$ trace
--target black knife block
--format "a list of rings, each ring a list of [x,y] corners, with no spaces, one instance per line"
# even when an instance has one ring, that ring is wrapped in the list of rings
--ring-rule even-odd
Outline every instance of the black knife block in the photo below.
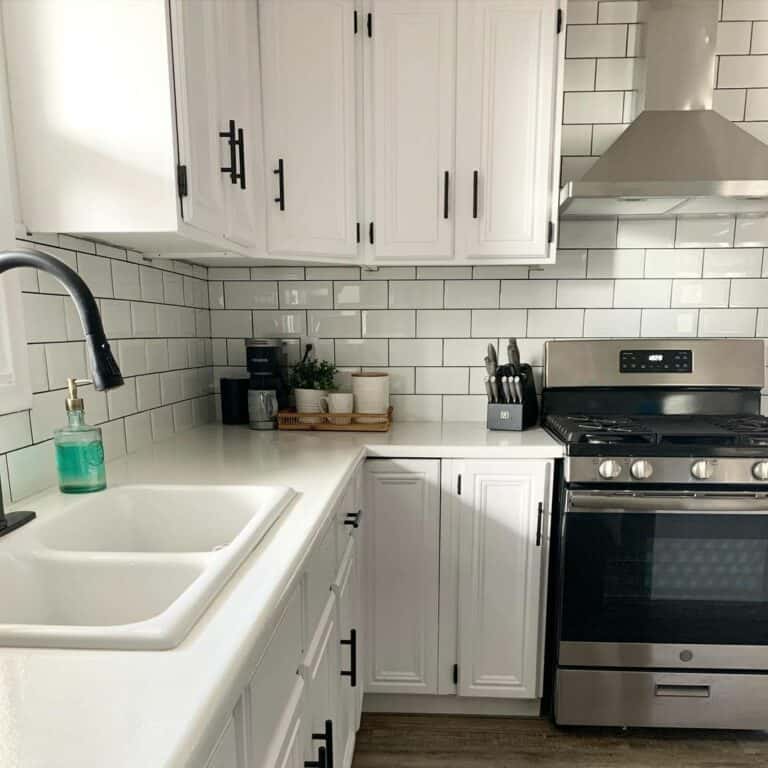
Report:
[[[519,373],[523,392],[523,402],[519,404],[497,403],[489,403],[487,407],[487,429],[492,430],[522,431],[536,425],[538,420],[538,405],[532,369],[529,364],[521,364]]]

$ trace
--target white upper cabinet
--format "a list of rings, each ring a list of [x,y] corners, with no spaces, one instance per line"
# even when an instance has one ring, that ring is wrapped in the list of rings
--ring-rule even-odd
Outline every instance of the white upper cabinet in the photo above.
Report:
[[[543,591],[548,527],[551,462],[518,460],[457,462],[461,478],[461,494],[455,497],[458,511],[458,693],[462,696],[529,698],[540,696],[541,657],[543,646]]]
[[[554,228],[557,217],[557,197],[559,100],[558,61],[561,57],[557,29],[558,0],[458,0],[456,251],[457,260],[508,262],[534,262],[554,259]]]
[[[260,9],[266,184],[268,204],[267,223],[268,248],[270,252],[292,255],[357,258],[357,132],[355,83],[359,68],[355,61],[354,0],[261,0]]]
[[[366,232],[375,262],[453,259],[453,206],[456,42],[456,0],[372,0],[372,38],[366,41],[369,91],[367,99],[366,128],[370,149],[367,157],[370,195],[368,218],[374,222],[374,239],[370,244],[370,229]]]

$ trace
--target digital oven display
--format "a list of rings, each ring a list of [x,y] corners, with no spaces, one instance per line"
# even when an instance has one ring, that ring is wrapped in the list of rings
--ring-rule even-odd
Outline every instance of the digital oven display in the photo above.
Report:
[[[662,350],[633,350],[620,350],[620,373],[692,373],[692,351],[688,349]]]

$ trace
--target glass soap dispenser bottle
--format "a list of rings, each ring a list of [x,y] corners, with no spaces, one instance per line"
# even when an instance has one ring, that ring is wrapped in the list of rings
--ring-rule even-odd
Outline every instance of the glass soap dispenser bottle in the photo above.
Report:
[[[84,415],[84,402],[78,395],[78,387],[90,383],[90,381],[68,378],[69,393],[66,402],[66,408],[68,420],[67,426],[53,431],[60,490],[64,493],[88,493],[106,489],[106,476],[102,432],[100,428],[86,425]]]

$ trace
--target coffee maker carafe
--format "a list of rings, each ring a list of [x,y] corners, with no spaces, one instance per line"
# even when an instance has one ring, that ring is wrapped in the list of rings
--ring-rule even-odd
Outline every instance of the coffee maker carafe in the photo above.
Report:
[[[267,430],[276,428],[276,418],[278,409],[287,407],[288,401],[288,390],[283,377],[280,364],[281,346],[280,341],[267,339],[247,339],[246,344],[246,361],[250,379],[248,398],[249,406],[249,421],[252,429]]]

